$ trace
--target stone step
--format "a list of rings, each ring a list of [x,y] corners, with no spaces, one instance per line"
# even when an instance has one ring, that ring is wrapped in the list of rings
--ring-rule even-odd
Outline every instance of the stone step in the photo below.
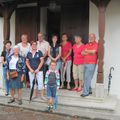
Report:
[[[69,107],[67,106],[73,107],[77,107],[81,108],[80,107],[84,108],[93,109],[103,110],[114,111],[116,109],[117,101],[117,97],[115,96],[107,96],[104,98],[98,98],[93,95],[95,94],[86,97],[84,98],[80,97],[80,93],[72,91],[64,90],[59,90],[57,94],[58,94],[58,104],[64,106]],[[33,102],[41,102],[43,103],[47,101],[42,100],[39,98],[35,99],[34,98]],[[29,97],[23,97],[23,99],[29,101]]]
[[[80,108],[94,109],[101,110],[114,111],[116,109],[117,101],[117,97],[115,96],[107,96],[104,98],[97,98],[94,96],[94,92],[93,95],[88,96],[84,98],[80,97],[80,94],[82,94],[77,92],[65,90],[59,90],[57,94],[58,94],[58,104],[61,106],[71,107]],[[23,100],[27,102],[27,101],[29,102],[30,89],[23,89]],[[40,97],[39,98],[33,99],[32,102],[39,103],[45,103],[46,105],[47,101],[41,100]]]

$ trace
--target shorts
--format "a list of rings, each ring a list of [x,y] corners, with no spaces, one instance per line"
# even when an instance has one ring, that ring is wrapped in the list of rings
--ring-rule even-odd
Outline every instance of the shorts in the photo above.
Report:
[[[56,97],[56,93],[57,87],[56,85],[53,86],[47,85],[47,97],[50,98],[55,98]]]
[[[80,79],[78,80],[83,80],[84,72],[83,74],[84,70],[84,65],[77,65],[73,64],[73,76],[74,80]]]

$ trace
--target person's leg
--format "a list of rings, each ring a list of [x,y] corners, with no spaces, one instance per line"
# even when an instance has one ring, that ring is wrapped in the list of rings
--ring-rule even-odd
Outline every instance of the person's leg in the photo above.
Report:
[[[73,63],[73,74],[74,82],[75,86],[73,90],[77,90],[78,88],[78,69],[77,65],[74,65]]]
[[[54,100],[56,96],[57,86],[55,85],[51,87],[51,95],[52,99],[51,104],[51,111],[53,111],[54,107]]]
[[[56,94],[56,97],[54,99],[54,109],[57,110],[58,108],[58,96]]]
[[[10,99],[8,102],[9,103],[13,103],[15,100],[14,96],[15,92],[15,90],[14,89],[10,89],[11,98]]]
[[[41,98],[44,99],[44,91],[43,78],[43,71],[39,71],[36,75],[38,83],[38,90],[42,91],[41,92]]]
[[[17,90],[18,92],[18,104],[21,105],[22,103],[22,89],[21,88]]]
[[[12,98],[14,99],[15,90],[13,89],[11,89],[10,92]]]
[[[95,65],[93,64],[86,64],[85,67],[85,77],[84,75],[85,78],[84,83],[83,94],[82,92],[83,96],[85,95],[89,95],[89,91],[90,93],[89,89],[90,91],[91,81],[92,80],[94,73],[95,69]]]
[[[78,73],[79,79],[79,86],[77,91],[80,92],[82,90],[83,82],[84,76],[83,78],[84,74],[83,71],[84,73],[84,66],[83,65],[79,65],[78,67],[78,71],[79,75]]]
[[[22,98],[22,89],[18,89],[18,100],[21,100]]]
[[[71,77],[71,69],[72,61],[70,60],[71,61],[67,61],[66,76],[67,85],[67,89],[70,89],[70,85]]]
[[[47,111],[50,112],[51,108],[52,101],[52,97],[51,86],[47,85],[47,91],[46,89],[48,99],[47,104],[48,104]]]
[[[7,71],[5,67],[3,67],[3,73],[4,79],[5,91],[6,92],[5,95],[8,95],[9,93],[9,80],[7,80]]]
[[[65,65],[66,64],[62,63],[61,72],[61,84],[60,88],[63,88],[64,87],[65,75]]]

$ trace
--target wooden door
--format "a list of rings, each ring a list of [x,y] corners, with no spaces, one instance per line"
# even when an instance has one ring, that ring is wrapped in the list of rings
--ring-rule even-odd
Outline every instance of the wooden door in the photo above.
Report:
[[[88,39],[89,25],[89,0],[84,0],[82,1],[78,4],[70,4],[62,5],[61,14],[61,33],[68,33],[68,36],[69,34],[71,38],[69,39],[73,40],[73,35],[78,34],[82,36],[84,44],[85,42],[86,44],[88,40],[87,37]]]
[[[36,40],[37,34],[37,16],[36,7],[27,7],[25,8],[18,8],[16,11],[16,43],[20,42],[21,35],[24,34],[28,34],[28,37],[29,41],[34,40]]]

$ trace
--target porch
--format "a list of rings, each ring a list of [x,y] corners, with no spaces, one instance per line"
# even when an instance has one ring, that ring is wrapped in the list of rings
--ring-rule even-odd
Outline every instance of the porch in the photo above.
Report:
[[[108,119],[113,120],[114,117],[114,120],[119,120],[116,118],[120,118],[120,104],[118,104],[118,100],[117,100],[116,96],[107,96],[103,99],[104,98],[100,98],[102,99],[95,97],[94,91],[93,89],[93,94],[89,96],[84,98],[80,97],[80,93],[63,89],[59,89],[61,90],[58,90],[58,110],[53,113],[58,114],[60,114],[74,116],[78,116],[88,118],[93,118],[97,120],[100,119]],[[22,109],[27,109],[36,111],[40,111],[44,112],[47,106],[47,102],[39,97],[35,99],[32,100],[30,104],[29,101],[30,89],[28,88],[24,88],[23,91],[23,103],[21,106],[17,104],[17,100],[16,102],[12,104],[8,104],[7,101],[8,101],[10,96],[6,97],[5,96],[1,94],[0,97],[0,104],[5,106],[20,107],[22,111]],[[0,89],[0,93],[2,93],[1,91]]]

